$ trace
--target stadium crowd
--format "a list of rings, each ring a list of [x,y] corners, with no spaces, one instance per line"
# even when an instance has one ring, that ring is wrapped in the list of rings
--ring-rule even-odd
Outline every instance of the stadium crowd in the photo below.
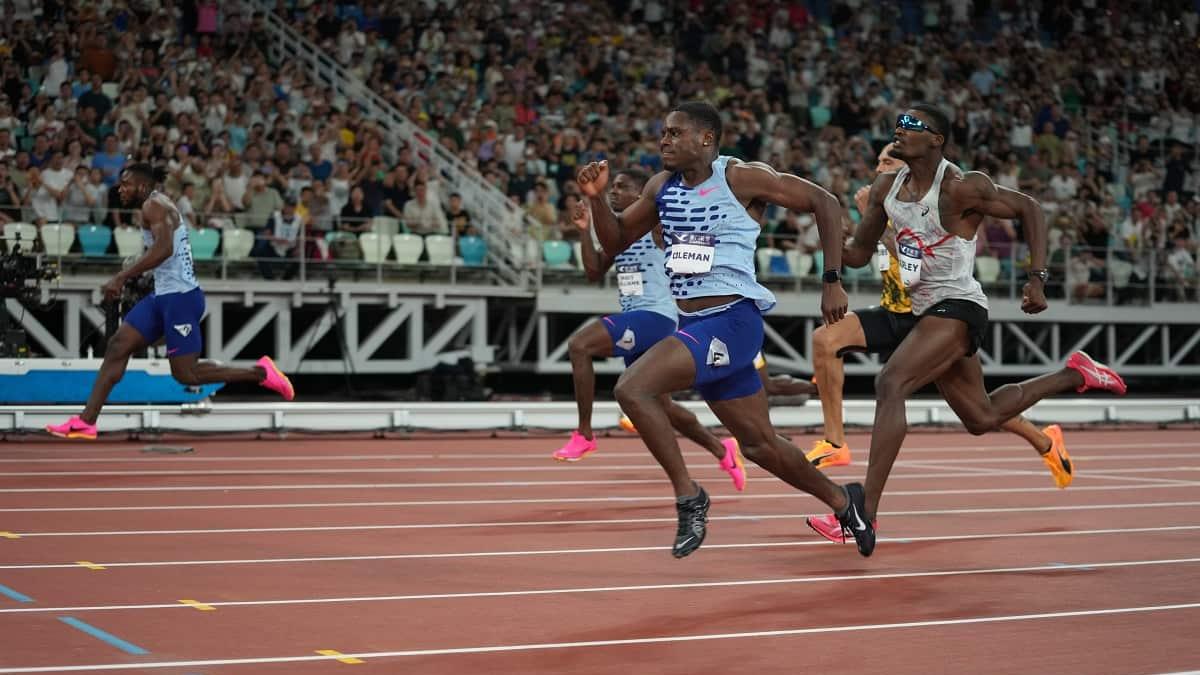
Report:
[[[275,12],[470,165],[533,218],[525,233],[537,241],[579,238],[568,218],[577,195],[575,167],[596,159],[658,170],[657,140],[662,118],[675,102],[698,97],[716,103],[726,116],[722,152],[809,177],[834,193],[846,208],[847,230],[858,217],[852,195],[872,179],[875,154],[890,140],[896,113],[917,99],[941,104],[953,119],[948,157],[1038,198],[1047,212],[1058,293],[1081,299],[1104,296],[1110,275],[1133,287],[1155,275],[1161,297],[1195,299],[1200,228],[1200,61],[1197,3],[1087,0],[1026,3],[1013,0],[812,0],[806,3],[637,0],[554,2],[419,1],[354,4],[278,1]],[[146,159],[164,168],[166,189],[194,223],[256,231],[255,256],[297,256],[299,232],[366,231],[383,215],[413,234],[471,234],[481,225],[407,149],[385,153],[381,135],[354,100],[343,100],[292,63],[269,63],[265,18],[252,2],[25,2],[5,2],[0,39],[0,218],[14,222],[130,224],[135,215],[120,211],[114,185],[124,164]],[[814,222],[771,207],[765,215],[763,244],[808,252],[818,249]],[[1026,256],[1019,224],[990,220],[977,245],[1009,274]],[[321,257],[329,252],[315,246],[305,254]]]

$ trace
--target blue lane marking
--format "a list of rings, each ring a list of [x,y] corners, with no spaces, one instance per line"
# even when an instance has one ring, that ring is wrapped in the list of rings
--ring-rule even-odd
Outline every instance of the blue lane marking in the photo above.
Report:
[[[66,624],[84,632],[121,650],[127,653],[135,655],[141,655],[148,654],[148,651],[138,646],[128,642],[73,617],[58,617],[60,621]]]
[[[32,598],[1,584],[0,585],[0,595],[3,595],[17,602],[27,603],[34,602]]]

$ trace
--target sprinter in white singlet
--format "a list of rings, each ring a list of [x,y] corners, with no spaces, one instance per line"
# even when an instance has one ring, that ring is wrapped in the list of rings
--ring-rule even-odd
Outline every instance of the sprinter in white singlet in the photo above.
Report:
[[[975,236],[981,216],[1020,219],[1031,254],[1031,270],[1022,301],[1022,310],[1032,315],[1048,308],[1044,295],[1047,247],[1045,222],[1039,203],[1023,193],[997,188],[988,176],[979,172],[964,173],[943,157],[950,124],[945,114],[932,105],[916,104],[897,118],[892,155],[908,166],[879,176],[872,185],[865,213],[843,255],[843,263],[854,268],[868,263],[890,218],[895,232],[901,280],[911,299],[914,319],[896,336],[898,345],[876,380],[877,407],[865,484],[867,522],[851,524],[861,555],[871,555],[875,538],[859,536],[858,528],[870,529],[889,473],[906,434],[905,399],[922,387],[933,382],[971,434],[990,432],[1044,398],[1070,390],[1104,389],[1122,395],[1126,388],[1118,374],[1081,352],[1073,353],[1060,371],[988,392],[984,388],[982,367],[977,353],[987,325],[988,301],[974,275]]]

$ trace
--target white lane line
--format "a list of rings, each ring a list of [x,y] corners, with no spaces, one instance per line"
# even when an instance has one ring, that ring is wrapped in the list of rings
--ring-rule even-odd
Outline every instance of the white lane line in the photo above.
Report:
[[[1134,468],[1099,471],[1089,470],[1083,474],[1076,473],[1077,477],[1085,476],[1090,479],[1136,482],[1174,484],[1189,484],[1193,481],[1175,479],[1136,477],[1127,474],[1136,473],[1156,473],[1174,470],[1185,471],[1200,470],[1200,467],[1178,467],[1174,468]],[[922,462],[910,462],[906,464],[910,468],[930,469],[963,472],[971,475],[990,476],[1039,475],[1045,475],[1046,471],[1000,469],[976,467],[939,466]],[[947,476],[953,475],[947,472]]]
[[[102,512],[104,510],[191,510],[237,508],[302,508],[398,506],[411,507],[480,506],[490,504],[541,504],[661,502],[667,498],[661,495],[643,496],[622,497],[534,497],[500,498],[496,500],[418,500],[347,502],[266,503],[258,504],[168,504],[164,506],[67,507],[0,508],[0,513]],[[974,489],[920,490],[888,490],[888,497],[914,497],[956,495],[1035,494],[1039,492],[1062,494],[1057,488],[980,488]],[[1170,490],[1200,486],[1200,482],[1179,484],[1098,485],[1072,485],[1071,492],[1137,490]],[[804,492],[759,492],[749,495],[737,495],[738,500],[785,500],[810,496]]]
[[[755,638],[784,637],[806,635],[939,627],[1053,619],[1104,616],[1200,609],[1200,602],[1185,603],[1007,615],[999,615],[876,624],[858,624],[730,633],[720,633],[552,643],[537,643],[387,651],[339,654],[338,658],[370,659],[572,649]],[[328,661],[330,656],[303,655],[298,656],[214,659],[63,666],[0,668],[0,673],[84,672],[107,670],[131,670],[309,662]]]
[[[0,458],[0,463],[127,463],[169,462],[173,463],[228,462],[334,461],[469,459],[503,459],[548,461],[552,448],[548,447],[547,451],[542,453],[515,452],[511,453],[503,451],[485,453],[435,452],[422,451],[408,453],[355,454],[269,455],[187,456],[132,455],[125,457],[66,456],[51,458],[41,456],[47,449],[38,448],[39,456],[30,458],[10,457]],[[1032,452],[1029,445],[1001,445],[987,446],[974,445],[924,448],[920,447],[907,447],[902,450],[902,456],[914,453],[968,452],[973,453],[1019,451],[1030,457]],[[1094,443],[1078,442],[1089,452],[1096,450],[1131,450],[1183,448],[1199,448],[1199,442],[1124,443]],[[603,457],[642,458],[649,456],[647,450],[633,451],[602,451]],[[114,451],[138,452],[141,446],[133,446],[123,449],[106,449],[97,452]],[[685,456],[694,457],[709,456],[699,451],[685,451]],[[1132,460],[1142,455],[1121,454],[1113,456]],[[424,441],[405,441],[399,444],[420,444]],[[631,439],[605,439],[606,442],[618,442]],[[552,438],[548,441],[552,444],[556,441]]]
[[[13,528],[8,531],[23,538],[110,536],[132,536],[291,533],[391,530],[417,530],[595,525],[623,525],[677,522],[675,517],[647,517],[638,518],[465,522],[302,526],[278,527],[153,530],[129,530],[28,532]],[[1197,501],[1180,502],[1157,502],[1138,504],[1078,505],[1030,507],[1008,507],[922,510],[881,512],[880,517],[886,517],[1003,513],[1051,512],[1151,508],[1182,508],[1200,505]],[[811,514],[755,514],[711,516],[709,521],[741,521],[801,519]],[[715,499],[718,504],[723,500]]]
[[[631,503],[644,502],[651,505],[658,505],[670,501],[670,496],[603,497],[461,500],[418,500],[280,503],[252,503],[221,505],[176,505],[0,508],[0,513],[106,512],[232,510],[277,509],[309,509],[455,506],[593,503]],[[1148,508],[1158,506],[1188,506],[1200,504],[1200,502],[1177,501],[1127,504],[1076,505],[1015,507],[1007,508],[953,509],[884,512],[884,515],[911,514],[1018,512],[1028,510],[1059,510],[1121,508]],[[795,492],[730,496],[722,495],[713,496],[714,503],[729,504],[747,500],[803,498],[809,495]],[[1058,490],[1041,489],[1046,492]],[[1146,486],[1131,486],[1141,488]]]
[[[130,493],[153,492],[211,491],[351,490],[372,489],[488,488],[553,487],[571,488],[585,486],[640,485],[665,485],[665,478],[624,479],[492,481],[430,482],[368,483],[260,484],[105,487],[66,487],[0,488],[0,494],[59,493]],[[1002,475],[998,474],[981,474],[976,471],[959,474],[938,472],[926,474],[898,474],[891,476],[889,480],[963,478]],[[746,482],[779,482],[775,476],[749,478]],[[1160,471],[1193,471],[1200,467],[1170,467]],[[1080,486],[1070,488],[1076,491],[1087,489],[1110,489],[1106,486]],[[1016,471],[1010,474],[1016,477],[1036,474],[1038,472]],[[1200,485],[1197,481],[1182,481],[1177,486]],[[854,477],[858,474],[835,476],[839,480]],[[946,491],[932,491],[928,494],[954,494]],[[1020,490],[1025,488],[997,488],[1001,491]],[[1176,487],[1173,483],[1161,487]]]
[[[445,553],[424,553],[278,558],[111,562],[96,560],[92,563],[107,568],[263,564],[391,560],[490,558],[607,553],[653,552],[661,553],[667,551],[667,546],[642,546],[638,547],[610,547],[579,549],[558,549]],[[962,534],[954,535],[891,537],[879,537],[877,541],[901,544],[924,542],[1080,536],[1151,534],[1200,530],[1200,524],[1138,528],[1119,528],[1008,533]],[[813,535],[811,539],[780,542],[756,542],[729,544],[706,544],[705,549],[745,549],[829,545],[828,542]],[[0,569],[88,569],[76,563],[26,563],[0,565]]]
[[[360,596],[228,601],[207,601],[203,604],[216,608],[372,602],[539,596],[569,594],[621,592],[802,584],[844,581],[861,581],[934,577],[950,577],[1028,573],[1032,572],[1110,569],[1133,567],[1179,565],[1200,563],[1200,558],[1169,559],[1101,562],[1093,563],[1057,563],[1016,567],[979,568],[794,577],[765,579],[746,579],[702,582],[594,587],[579,587],[500,591],[370,596]],[[151,609],[194,609],[188,605],[176,602],[170,603],[71,606],[63,607],[25,607],[0,609],[0,614],[12,614]]]
[[[575,473],[597,471],[633,471],[660,470],[657,465],[649,463],[608,465],[601,463],[581,465],[557,463],[531,466],[417,467],[330,468],[306,469],[195,469],[104,471],[20,471],[0,472],[0,477],[136,477],[169,476],[266,475],[321,475],[392,474],[486,473],[570,472]],[[944,469],[952,471],[1004,471],[1004,469],[990,469],[959,466],[963,464],[1021,463],[1033,465],[1035,457],[970,460],[955,460],[949,465],[932,463],[938,460],[897,461],[894,466],[927,469]],[[1200,467],[1139,467],[1120,470],[1128,472],[1160,472],[1184,470],[1197,471]],[[1073,459],[1086,464],[1111,461],[1129,462],[1129,457],[1099,457],[1078,456]],[[1197,459],[1195,454],[1159,455],[1153,459]],[[701,466],[698,470],[715,472],[719,467]]]

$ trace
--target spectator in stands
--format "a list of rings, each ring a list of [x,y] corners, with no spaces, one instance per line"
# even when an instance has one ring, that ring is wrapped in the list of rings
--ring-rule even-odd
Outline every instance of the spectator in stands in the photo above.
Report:
[[[413,197],[405,204],[403,212],[403,220],[410,232],[423,235],[432,234],[449,234],[449,228],[446,216],[440,205],[428,197],[427,182],[419,181],[414,184],[413,191]]]
[[[462,236],[478,234],[477,229],[472,224],[470,215],[464,207],[462,197],[459,193],[455,192],[449,196],[448,205],[446,212],[446,218],[449,225],[458,236]]]
[[[37,224],[56,223],[61,221],[61,207],[65,200],[73,173],[63,167],[63,153],[55,150],[50,157],[48,166],[37,172],[30,172],[30,188],[28,201],[33,210],[34,220]]]
[[[260,171],[250,178],[249,187],[243,196],[242,202],[243,210],[238,221],[242,227],[252,227],[261,223],[284,206],[284,201],[280,194],[275,188],[268,185],[267,174]],[[294,199],[291,205],[295,205]]]
[[[0,223],[19,221],[21,217],[21,211],[20,207],[22,203],[21,192],[11,176],[8,161],[0,161]]]
[[[350,190],[349,201],[341,208],[338,223],[338,230],[357,233],[368,231],[370,227],[370,220],[372,214],[366,204],[364,191],[362,187],[356,185]]]
[[[282,270],[283,279],[290,279],[295,271],[295,265],[289,262],[280,264],[275,262],[276,259],[289,259],[297,257],[303,224],[297,210],[297,199],[290,194],[280,200],[280,207],[272,212],[259,231],[251,255],[257,259],[260,271],[265,279],[273,280],[277,271]],[[249,213],[254,213],[252,208]]]

